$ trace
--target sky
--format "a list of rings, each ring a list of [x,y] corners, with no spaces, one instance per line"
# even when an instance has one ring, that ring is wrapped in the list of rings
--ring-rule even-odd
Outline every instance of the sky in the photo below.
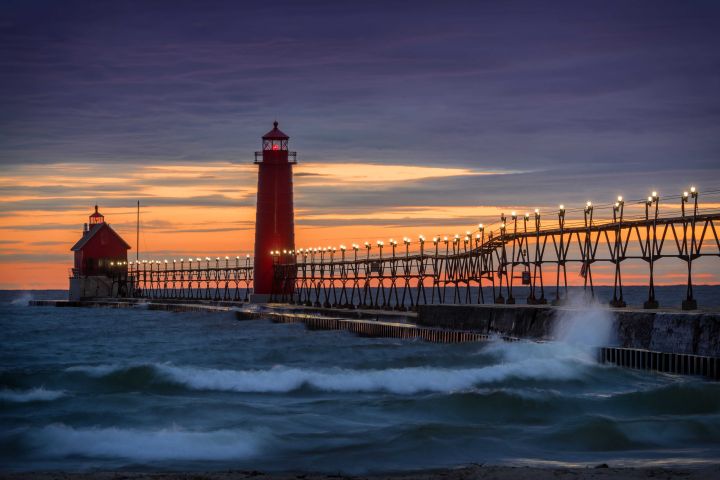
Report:
[[[295,176],[296,246],[335,245],[418,235],[452,234],[483,222],[489,224],[511,210],[581,206],[588,200],[607,204],[618,195],[641,199],[653,191],[673,196],[696,184],[701,192],[720,189],[720,1],[445,1],[441,2],[343,1],[167,1],[137,2],[5,0],[0,11],[0,288],[66,288],[72,247],[95,204],[135,251],[135,203],[142,202],[141,257],[150,258],[252,253],[257,167],[252,164],[261,137],[277,119],[299,157]],[[708,265],[705,283],[720,283],[717,265]]]

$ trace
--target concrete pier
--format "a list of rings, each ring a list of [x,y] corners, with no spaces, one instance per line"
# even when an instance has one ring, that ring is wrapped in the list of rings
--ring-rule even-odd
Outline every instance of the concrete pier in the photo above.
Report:
[[[642,309],[609,309],[605,310],[612,319],[616,343],[618,347],[641,349],[671,353],[720,357],[720,312],[691,312],[676,310],[651,311]],[[455,329],[460,329],[532,339],[551,340],[557,323],[565,318],[583,315],[587,310],[580,307],[563,307],[523,305],[428,305],[418,307],[417,321],[418,325]]]
[[[370,310],[345,310],[277,304],[250,307],[243,302],[192,302],[162,301],[142,302],[131,300],[98,299],[93,301],[45,300],[31,301],[29,305],[40,306],[107,308],[140,308],[178,312],[232,313],[239,320],[268,319],[276,323],[301,323],[309,330],[344,330],[360,336],[420,340],[437,343],[454,343],[487,341],[498,338],[508,341],[527,339],[542,341],[552,340],[555,326],[566,318],[588,312],[582,308],[520,305],[437,305],[421,306],[417,313]],[[712,312],[653,311],[630,309],[608,309],[606,314],[611,315],[616,339],[612,344],[599,349],[598,361],[624,367],[671,373],[702,376],[720,381],[720,313]]]

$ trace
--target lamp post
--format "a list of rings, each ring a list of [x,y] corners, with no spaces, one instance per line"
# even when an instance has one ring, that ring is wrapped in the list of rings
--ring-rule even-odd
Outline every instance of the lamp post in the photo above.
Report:
[[[593,216],[594,207],[591,201],[587,201],[584,210],[584,220],[586,229],[585,236],[585,240],[583,248],[583,264],[581,268],[581,275],[584,280],[584,289],[586,290],[589,282],[591,294],[594,297],[594,290],[592,280],[591,265],[592,245],[592,241],[591,237]]]
[[[499,228],[501,245],[501,257],[498,266],[498,277],[500,281],[498,296],[494,300],[496,304],[505,304],[505,298],[502,293],[503,276],[507,277],[506,273],[506,263],[507,263],[505,242],[506,222],[505,224],[506,219],[505,215],[501,213],[501,223]]]
[[[622,196],[618,196],[616,201],[613,206],[613,222],[622,222],[623,217],[624,205],[624,201]]]
[[[513,229],[511,261],[510,263],[511,271],[507,282],[508,286],[508,295],[507,304],[515,304],[515,301],[513,293],[514,275],[514,270],[516,263],[517,258],[516,254],[517,232],[517,215],[515,211],[511,211],[511,218],[513,222]]]
[[[560,203],[558,211],[558,220],[560,232],[560,239],[559,241],[561,258],[558,259],[556,277],[556,293],[555,298],[552,303],[554,305],[559,305],[563,303],[563,301],[560,296],[560,272],[562,268],[563,273],[564,283],[567,292],[567,276],[566,271],[565,256],[564,228],[566,211],[564,205]]]
[[[546,304],[547,302],[544,296],[544,284],[542,274],[542,251],[540,247],[541,214],[539,209],[535,207],[533,217],[536,237],[535,246],[534,264],[533,271],[531,291],[531,295],[528,303],[537,304]],[[537,298],[536,292],[538,279],[540,283],[540,298]]]
[[[584,216],[585,226],[587,227],[591,227],[592,225],[593,209],[594,211],[593,205],[591,201],[587,201],[584,210]]]
[[[657,246],[656,231],[659,206],[659,197],[657,192],[654,190],[645,203],[646,229],[647,233],[646,244],[646,252],[649,252],[649,281],[648,300],[644,302],[644,309],[656,309],[660,306],[655,296],[654,281],[654,265]],[[650,217],[651,209],[653,214],[652,224],[650,221]]]
[[[621,235],[624,212],[624,200],[622,196],[618,196],[616,201],[613,205],[613,222],[615,225],[615,241],[612,255],[615,268],[613,298],[610,302],[611,307],[621,308],[626,306],[623,296],[621,271],[622,251],[622,240]]]
[[[697,302],[694,298],[692,279],[692,263],[695,256],[697,255],[698,249],[695,232],[696,226],[696,219],[698,211],[698,192],[695,186],[691,186],[689,194],[684,191],[681,202],[682,208],[682,215],[685,219],[685,205],[691,198],[693,201],[693,212],[690,222],[685,221],[683,225],[684,234],[683,237],[683,246],[688,268],[686,299],[682,303],[682,310],[693,310],[697,309]],[[690,228],[690,239],[689,246],[687,237],[688,223]]]

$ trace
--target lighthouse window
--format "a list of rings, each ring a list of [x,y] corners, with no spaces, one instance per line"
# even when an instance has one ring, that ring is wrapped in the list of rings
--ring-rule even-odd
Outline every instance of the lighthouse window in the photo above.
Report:
[[[286,151],[288,148],[288,140],[265,140],[263,143],[263,149],[266,150],[281,151],[279,150]]]

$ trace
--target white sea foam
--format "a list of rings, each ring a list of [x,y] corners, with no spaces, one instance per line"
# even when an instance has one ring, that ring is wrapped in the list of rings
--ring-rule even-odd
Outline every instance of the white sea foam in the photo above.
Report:
[[[106,458],[121,458],[146,461],[169,460],[223,460],[248,458],[256,454],[260,449],[260,434],[235,430],[219,430],[208,432],[201,432],[176,429],[145,430],[110,428],[75,428],[61,424],[47,426],[41,429],[28,431],[27,435],[31,444],[40,449],[49,457],[64,457],[77,455]]]
[[[541,359],[523,359],[519,361],[476,368],[460,368],[452,369],[429,367],[415,367],[378,370],[304,369],[281,367],[265,370],[226,370],[156,365],[158,372],[170,380],[192,389],[245,392],[272,392],[279,393],[293,391],[306,385],[319,390],[342,392],[361,392],[384,391],[399,394],[411,394],[424,391],[433,392],[449,392],[467,390],[479,385],[498,382],[511,378],[526,379],[570,379],[580,375],[580,366],[551,358]]]
[[[23,292],[20,296],[14,299],[10,302],[13,305],[22,305],[27,306],[29,303],[33,298],[33,296],[28,292]]]
[[[525,378],[537,378],[538,373],[544,378],[566,378],[579,377],[596,363],[598,346],[611,344],[614,339],[613,328],[613,317],[608,308],[581,296],[572,296],[567,309],[559,310],[552,334],[554,341],[548,342],[534,342],[530,341],[512,342],[494,341],[483,347],[480,353],[490,354],[498,358],[502,365],[521,365],[527,369]]]
[[[67,372],[76,372],[85,374],[92,377],[99,378],[118,371],[128,368],[117,364],[103,364],[99,365],[89,366],[83,365],[77,366],[73,366],[66,369]]]
[[[22,403],[42,401],[53,401],[66,395],[64,391],[47,390],[42,387],[38,387],[28,390],[14,390],[8,389],[0,390],[0,401],[18,403]]]
[[[277,393],[290,392],[306,386],[324,391],[345,392],[365,392],[384,391],[399,394],[413,394],[419,392],[451,392],[468,390],[482,385],[502,382],[509,379],[536,380],[567,380],[580,378],[596,364],[595,345],[607,343],[612,327],[612,317],[607,310],[595,305],[586,305],[563,313],[555,333],[559,341],[540,343],[527,341],[517,342],[494,341],[481,346],[483,354],[489,354],[498,361],[494,364],[473,368],[414,367],[366,370],[331,368],[292,368],[280,366],[263,370],[218,369],[160,364],[151,365],[158,375],[168,381],[196,390]],[[100,365],[96,366],[78,366],[67,369],[96,377],[101,377],[130,366]]]
[[[167,363],[150,365],[158,376],[170,382],[195,390],[274,393],[285,393],[307,386],[318,390],[338,392],[365,392],[384,391],[399,394],[413,394],[419,392],[451,392],[468,390],[480,385],[496,383],[511,379],[566,380],[581,377],[587,368],[594,364],[594,359],[584,351],[569,345],[554,346],[529,342],[508,343],[499,340],[486,346],[486,351],[498,357],[499,363],[475,368],[414,367],[365,370],[333,368],[293,368],[281,366],[260,370],[215,369],[190,366],[177,366]],[[133,367],[113,364],[69,367],[68,371],[80,372],[92,377],[101,377]]]
[[[615,339],[613,327],[614,319],[609,308],[585,297],[576,295],[570,297],[567,310],[559,310],[553,333],[556,340],[563,343],[591,349],[601,346],[606,346],[612,343]]]

